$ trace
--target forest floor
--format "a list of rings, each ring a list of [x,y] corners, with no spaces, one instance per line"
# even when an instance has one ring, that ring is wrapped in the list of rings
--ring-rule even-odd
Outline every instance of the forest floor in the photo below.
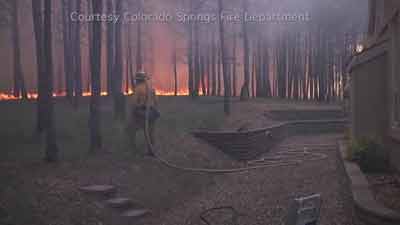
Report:
[[[63,100],[59,100],[56,105],[57,138],[60,151],[61,161],[55,165],[42,163],[43,149],[41,138],[35,134],[35,105],[31,103],[4,102],[0,103],[0,110],[3,114],[0,118],[0,143],[2,155],[0,159],[0,223],[12,225],[117,225],[121,224],[168,225],[204,224],[199,218],[199,214],[210,207],[223,206],[232,206],[242,214],[239,219],[241,225],[266,224],[277,225],[282,223],[292,198],[320,192],[324,200],[321,218],[321,225],[343,225],[360,224],[353,216],[350,194],[343,169],[335,151],[324,152],[328,157],[324,160],[277,168],[270,168],[237,174],[224,175],[194,174],[167,168],[150,158],[144,156],[145,148],[143,134],[139,135],[137,149],[131,149],[125,123],[113,121],[111,101],[104,99],[102,110],[102,132],[104,139],[104,150],[96,154],[88,154],[88,106],[84,103],[76,110]],[[299,102],[261,99],[245,102],[233,101],[232,116],[224,118],[222,98],[199,98],[196,102],[186,97],[160,97],[160,108],[162,116],[157,126],[157,145],[162,156],[170,161],[183,166],[220,168],[244,166],[212,147],[190,136],[189,132],[196,129],[230,129],[263,127],[277,123],[266,116],[268,110],[325,109],[338,109],[337,105],[318,104],[310,102]],[[139,220],[129,221],[121,221],[119,215],[79,191],[79,187],[92,184],[111,184],[117,187],[120,194],[151,210],[151,214]],[[271,152],[280,151],[286,145],[305,145],[310,143],[334,145],[340,135],[297,136],[285,141]]]

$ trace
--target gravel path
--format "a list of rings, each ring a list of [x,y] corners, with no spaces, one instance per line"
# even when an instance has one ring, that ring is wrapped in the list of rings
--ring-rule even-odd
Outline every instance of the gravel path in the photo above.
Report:
[[[115,157],[112,152],[103,154],[80,161],[63,161],[56,165],[46,165],[40,161],[27,164],[23,162],[0,164],[0,180],[9,181],[5,188],[0,189],[0,220],[2,209],[7,209],[14,224],[41,225],[45,224],[74,225],[206,225],[199,218],[200,213],[212,207],[231,206],[241,213],[238,225],[281,225],[291,200],[298,197],[321,192],[324,201],[321,218],[321,225],[363,225],[354,219],[347,181],[336,151],[331,149],[319,151],[329,157],[319,161],[308,161],[300,165],[266,169],[227,175],[191,174],[168,168],[149,158]],[[191,167],[229,168],[243,166],[243,164],[232,160],[227,155],[185,133],[177,135],[174,133],[167,135],[159,133],[160,155],[167,160],[179,165]],[[143,206],[152,210],[152,215],[139,220],[121,221],[120,213],[112,211],[97,200],[82,194],[79,190],[80,186],[92,184],[111,184],[116,186],[121,197],[128,197]],[[225,123],[224,129],[255,128],[266,126],[277,123],[264,116],[267,109],[322,108],[318,105],[304,104],[290,105],[286,103],[276,104],[270,101],[264,100],[259,103],[238,103],[233,105],[236,109],[233,114]],[[267,156],[272,156],[280,151],[284,151],[287,146],[298,146],[301,151],[305,145],[314,144],[335,145],[338,136],[332,135],[291,137],[272,150]],[[212,219],[214,225],[233,224],[216,222],[227,219],[227,213],[221,213]]]
[[[184,204],[171,208],[157,216],[142,220],[140,224],[169,225],[204,224],[199,218],[199,214],[204,210],[212,207],[227,206],[232,206],[242,214],[239,218],[239,225],[253,225],[264,224],[278,225],[282,224],[291,200],[297,197],[318,193],[322,193],[323,203],[321,215],[321,225],[361,225],[354,217],[351,202],[351,198],[344,172],[336,152],[330,148],[325,150],[317,151],[327,155],[327,158],[319,161],[310,161],[297,166],[288,166],[228,175],[214,176],[215,184],[205,188],[202,192],[191,199],[187,200]],[[288,139],[275,148],[269,155],[273,155],[277,151],[284,151],[287,146],[291,145],[302,146],[312,144],[335,145],[338,136],[332,135],[324,135],[322,136],[301,136]],[[223,213],[216,216],[214,222],[228,218],[229,214]]]

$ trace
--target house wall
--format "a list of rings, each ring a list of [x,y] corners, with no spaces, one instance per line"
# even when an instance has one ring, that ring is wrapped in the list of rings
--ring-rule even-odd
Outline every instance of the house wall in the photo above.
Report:
[[[390,138],[388,139],[388,143],[390,152],[390,156],[391,164],[396,170],[400,172],[400,17],[399,15],[391,25],[390,29],[391,41],[391,45],[390,49],[391,53],[391,72],[393,93],[394,97],[393,101],[393,117],[394,121],[393,126],[391,130]],[[400,9],[400,1],[391,1],[393,5],[389,6],[393,9]]]
[[[392,15],[395,10],[400,8],[400,1],[398,0],[378,0],[383,3],[384,3],[384,9],[385,19],[389,19],[387,18]]]
[[[369,24],[370,24],[369,33],[371,35],[375,34],[380,31],[380,30],[388,20],[393,14],[396,9],[400,9],[400,0],[370,0],[369,2],[370,8],[369,15],[370,13]]]
[[[375,16],[376,14],[375,21],[375,32],[378,32],[379,30],[382,26],[384,22],[385,18],[385,2],[380,0],[377,0],[376,7],[376,11]]]
[[[400,124],[400,73],[399,75],[400,69],[400,47],[400,23],[396,22],[392,22],[389,26],[388,35],[390,42],[390,60],[391,65],[390,70],[391,85],[390,87],[392,91],[392,108],[391,117],[393,125]]]
[[[388,80],[390,69],[387,52],[385,51],[381,54],[377,54],[372,51],[381,51],[383,50],[371,50],[371,55],[363,57],[353,69],[351,73],[351,115],[352,123],[351,128],[352,138],[355,139],[368,138],[375,139],[382,142],[388,134],[389,128],[389,99]]]
[[[378,139],[384,143],[389,154],[392,166],[400,172],[400,15],[393,21],[388,21],[400,7],[400,0],[370,0],[371,4],[376,6],[375,10],[370,11],[370,18],[369,37],[372,41],[367,46],[368,50],[353,59],[351,70],[352,80],[351,84],[352,116],[352,123],[351,130],[353,139],[366,138]],[[379,33],[382,29],[389,22],[391,23],[383,33]]]

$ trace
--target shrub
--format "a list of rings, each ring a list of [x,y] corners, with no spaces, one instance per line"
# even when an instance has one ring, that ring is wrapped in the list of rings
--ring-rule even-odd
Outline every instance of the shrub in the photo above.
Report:
[[[353,143],[352,143],[349,149],[350,156],[350,160],[356,162],[360,167],[363,172],[371,173],[375,173],[388,171],[389,167],[389,161],[382,144],[376,142],[376,141],[369,139],[361,139]]]

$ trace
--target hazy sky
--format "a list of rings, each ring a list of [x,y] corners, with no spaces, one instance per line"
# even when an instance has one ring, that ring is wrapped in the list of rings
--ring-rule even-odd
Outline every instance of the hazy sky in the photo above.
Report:
[[[263,13],[275,13],[279,12],[294,13],[309,13],[313,23],[329,24],[325,27],[328,28],[332,26],[354,26],[361,30],[365,30],[367,15],[367,1],[363,0],[254,0],[250,0],[250,14]],[[148,65],[147,70],[154,73],[156,87],[166,90],[172,90],[173,84],[172,68],[171,64],[172,58],[172,49],[174,39],[178,39],[178,47],[180,50],[180,58],[184,59],[186,46],[184,33],[177,35],[177,31],[183,31],[183,26],[176,27],[169,23],[154,23],[145,26],[145,35],[144,42],[146,46],[147,60],[153,60],[157,66],[150,68]],[[25,75],[29,89],[35,88],[35,55],[30,4],[31,0],[20,0],[22,6],[19,10],[22,54],[22,61]],[[0,62],[0,91],[9,91],[12,86],[12,51],[10,41],[10,33],[8,27],[2,27],[0,30],[0,56],[2,60]],[[167,11],[176,16],[178,12],[185,12],[185,6],[176,4],[176,2],[182,2],[184,0],[146,0],[146,13],[151,13],[156,14]],[[54,14],[56,15],[54,27],[54,68],[56,77],[62,77],[57,72],[61,70],[63,62],[62,54],[61,33],[60,24],[61,20],[58,10],[54,10]],[[184,60],[180,60],[179,71],[181,83],[186,83],[186,66]],[[83,43],[83,76],[87,78],[87,46]],[[273,25],[267,24],[258,29],[264,29],[269,34],[273,36],[276,32]],[[216,11],[212,8],[208,8],[201,11],[201,13],[212,13]],[[233,9],[232,4],[227,4],[232,1],[225,1],[228,8]],[[132,23],[131,28],[134,33],[136,25]],[[105,62],[103,68],[103,78],[105,75]],[[59,1],[54,1],[56,9]],[[215,4],[211,0],[210,7]],[[213,29],[213,25],[209,25],[209,29]],[[103,62],[107,59],[104,56]],[[103,50],[103,56],[106,52]],[[83,23],[84,26],[88,25]]]

